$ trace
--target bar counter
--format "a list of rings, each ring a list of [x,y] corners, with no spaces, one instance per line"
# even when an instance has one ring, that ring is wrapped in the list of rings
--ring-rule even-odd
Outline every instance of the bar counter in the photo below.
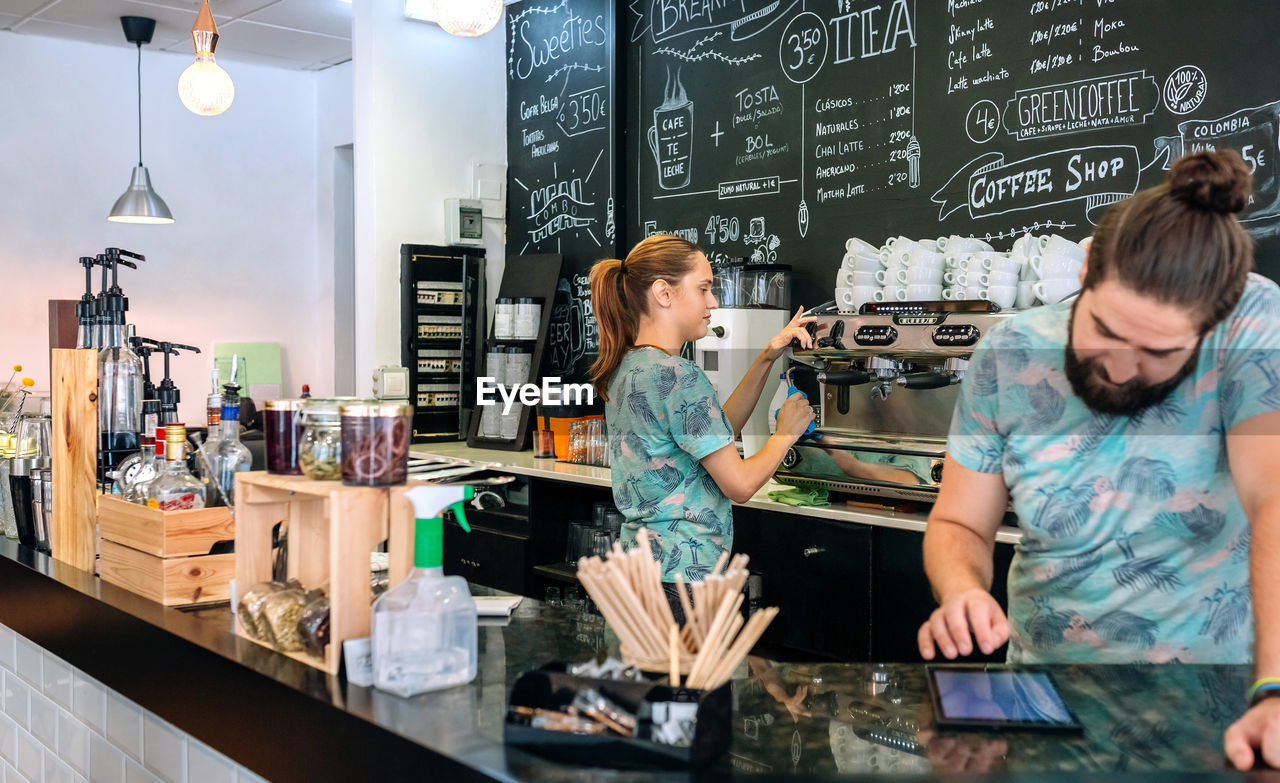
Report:
[[[167,609],[6,540],[0,540],[0,623],[83,673],[269,780],[563,780],[580,771],[504,747],[502,737],[506,697],[518,675],[552,661],[583,661],[602,649],[616,654],[616,640],[598,617],[576,609],[525,599],[507,624],[480,626],[478,676],[471,685],[406,699],[352,685],[231,635],[228,608],[183,612]],[[1085,735],[939,733],[931,729],[923,664],[782,664],[755,658],[740,668],[733,686],[733,740],[727,755],[695,778],[760,780],[785,774],[836,778],[864,772],[895,772],[945,778],[956,772],[990,771],[1012,778],[1043,780],[1046,773],[1116,777],[1123,773],[1208,773],[1240,779],[1224,766],[1220,733],[1241,711],[1250,671],[1240,666],[1065,666],[1052,669],[1064,698],[1086,727]],[[592,770],[589,780],[690,779],[687,772],[648,773]]]

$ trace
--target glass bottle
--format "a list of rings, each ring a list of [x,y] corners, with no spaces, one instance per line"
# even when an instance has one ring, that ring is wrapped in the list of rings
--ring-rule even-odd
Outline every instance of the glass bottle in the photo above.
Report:
[[[140,464],[130,473],[131,477],[125,485],[122,493],[124,500],[134,503],[145,503],[145,495],[139,496],[139,488],[144,486],[156,476],[156,441],[151,433],[142,433],[141,440]]]
[[[415,523],[415,566],[405,580],[379,597],[372,607],[372,633],[375,687],[403,697],[464,684],[474,679],[477,671],[477,613],[466,580],[457,576],[445,576],[442,569],[443,523],[440,517],[426,518],[419,509]],[[428,491],[447,492],[472,488],[454,487],[431,487]],[[440,513],[439,506],[430,513]]]
[[[203,508],[205,504],[205,484],[191,474],[186,465],[186,430],[184,424],[170,424],[165,427],[165,463],[163,472],[152,482],[148,491],[148,506],[166,511]]]
[[[132,495],[126,494],[126,500],[144,505],[148,503],[148,493],[152,484],[164,472],[165,462],[165,427],[156,427],[152,438],[153,458],[153,470],[150,476],[140,476],[132,488]]]
[[[143,368],[141,358],[127,345],[122,313],[111,313],[112,320],[104,329],[105,343],[98,356],[99,393],[98,398],[99,426],[103,449],[106,453],[105,465],[110,470],[116,470],[125,457],[139,450],[139,435],[142,429],[142,406]]]
[[[6,538],[17,539],[17,527],[10,481],[12,462],[16,452],[15,445],[16,436],[8,433],[0,433],[0,530]]]
[[[239,410],[239,385],[229,382],[224,387],[220,420],[221,431],[215,447],[211,454],[212,475],[208,477],[211,485],[209,506],[234,506],[234,473],[250,471],[252,458],[249,449],[240,442],[238,414]]]

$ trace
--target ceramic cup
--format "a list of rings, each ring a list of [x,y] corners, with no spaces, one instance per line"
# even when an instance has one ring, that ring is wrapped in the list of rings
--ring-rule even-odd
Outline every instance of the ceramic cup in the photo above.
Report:
[[[1083,261],[1085,250],[1077,243],[1055,234],[1047,236],[1040,236],[1039,241],[1041,255],[1061,255]]]
[[[1047,278],[1033,283],[1033,287],[1036,297],[1045,304],[1052,304],[1060,302],[1079,291],[1080,284],[1077,278]]]
[[[1031,307],[1035,304],[1037,297],[1034,289],[1035,281],[1024,281],[1017,284],[1017,295],[1014,302],[1014,307],[1018,309],[1023,309]]]
[[[1027,257],[1040,254],[1040,246],[1037,238],[1028,233],[1018,238],[1013,244],[1011,251],[1011,256],[1018,256]]]
[[[847,253],[851,254],[874,255],[879,252],[879,248],[859,238],[854,237],[846,240],[845,246]]]
[[[987,271],[1000,272],[1008,272],[1016,275],[1020,271],[1021,263],[1018,259],[1001,254],[998,255],[994,254],[983,259],[983,266]]]
[[[905,265],[912,267],[920,267],[941,270],[945,265],[945,256],[939,253],[928,250],[922,246],[917,246],[917,248],[903,258]]]
[[[999,286],[991,286],[983,290],[982,297],[998,305],[1003,308],[1008,308],[1012,307],[1017,296],[1017,285],[1001,285]]]
[[[937,252],[939,249],[936,239],[919,239],[919,244],[930,252]]]
[[[940,283],[932,284],[911,284],[904,287],[897,297],[901,301],[935,301],[940,299],[942,294],[942,287]]]
[[[1040,279],[1057,278],[1077,278],[1084,262],[1071,257],[1053,254],[1042,254],[1041,256],[1030,258],[1029,264]]]
[[[866,271],[873,272],[882,268],[881,260],[878,254],[867,255],[869,254],[855,253],[857,254],[847,254],[842,261],[842,267],[849,270],[861,272]]]
[[[958,235],[938,239],[938,249],[951,254],[982,252],[988,252],[992,250],[992,246],[981,240],[971,237],[962,237]]]
[[[901,300],[905,298],[905,287],[900,285],[887,285],[882,288],[876,301],[884,301],[888,302]]]
[[[978,276],[978,280],[982,285],[989,286],[1015,286],[1019,283],[1018,272],[991,271]]]
[[[962,300],[966,298],[965,289],[963,286],[951,286],[943,289],[942,296],[944,300],[951,301]]]
[[[952,286],[959,286],[963,287],[966,283],[969,275],[963,270],[952,270],[944,273],[943,278],[943,282]]]
[[[937,284],[942,282],[943,276],[943,268],[937,267],[910,266],[898,271],[896,278],[900,284]]]
[[[980,285],[966,285],[964,288],[964,299],[980,299],[984,297],[985,288]]]
[[[877,285],[876,275],[876,271],[856,271],[842,268],[837,276],[837,287],[850,287],[864,285]]]

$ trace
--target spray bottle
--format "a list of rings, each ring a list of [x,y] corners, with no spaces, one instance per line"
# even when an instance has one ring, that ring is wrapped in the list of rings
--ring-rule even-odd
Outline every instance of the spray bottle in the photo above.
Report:
[[[478,627],[476,606],[465,579],[443,574],[443,509],[452,508],[459,524],[469,533],[463,510],[464,502],[474,496],[473,486],[421,484],[405,493],[415,509],[415,546],[414,567],[407,578],[375,600],[371,616],[374,682],[376,688],[404,697],[468,683],[476,677]]]

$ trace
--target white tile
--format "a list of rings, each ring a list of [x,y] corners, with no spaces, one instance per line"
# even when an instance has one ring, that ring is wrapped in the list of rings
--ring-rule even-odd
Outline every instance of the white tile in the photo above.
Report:
[[[103,723],[104,699],[104,689],[100,684],[77,671],[73,675],[73,714],[90,728],[97,731],[101,730]]]
[[[105,694],[104,733],[109,740],[128,755],[137,760],[142,760],[142,714],[139,707],[109,689]]]
[[[71,714],[62,709],[59,715],[59,744],[58,749],[60,758],[67,762],[79,775],[87,775],[89,771],[89,729]]]
[[[92,783],[123,783],[124,755],[104,738],[95,732],[90,734],[90,771],[89,778]]]
[[[190,737],[187,744],[187,756],[188,760],[187,771],[189,783],[236,783],[236,769],[234,764],[223,755]]]
[[[57,748],[57,719],[58,707],[47,697],[40,693],[33,690],[30,695],[30,715],[29,730],[44,746],[56,752]]]
[[[43,673],[43,692],[62,708],[70,709],[72,705],[72,675],[70,666],[54,656],[46,652],[44,656]]]
[[[74,773],[68,765],[59,759],[56,753],[46,749],[44,753],[44,783],[73,783]]]
[[[43,651],[33,643],[19,635],[16,640],[16,670],[19,675],[30,684],[38,688],[42,688],[42,667]]]
[[[161,783],[160,779],[131,759],[126,759],[125,779],[125,783]]]
[[[5,783],[25,783],[25,779],[9,762],[3,762],[3,772]]]
[[[244,767],[238,767],[238,779],[237,783],[269,783],[265,779],[257,775]]]
[[[13,671],[15,664],[15,652],[14,647],[16,634],[6,626],[0,626],[0,667]]]
[[[24,729],[28,727],[28,703],[30,688],[21,678],[11,672],[4,672],[5,711],[18,725]]]
[[[184,779],[185,765],[185,745],[184,736],[171,726],[148,713],[144,718],[144,767],[171,783],[181,783]]]
[[[31,735],[25,731],[19,729],[17,733],[17,743],[15,765],[18,771],[29,780],[36,781],[41,779],[43,760],[43,750],[39,742]]]
[[[17,726],[15,722],[6,715],[0,715],[0,759],[12,763],[15,757],[16,751],[16,738]]]

